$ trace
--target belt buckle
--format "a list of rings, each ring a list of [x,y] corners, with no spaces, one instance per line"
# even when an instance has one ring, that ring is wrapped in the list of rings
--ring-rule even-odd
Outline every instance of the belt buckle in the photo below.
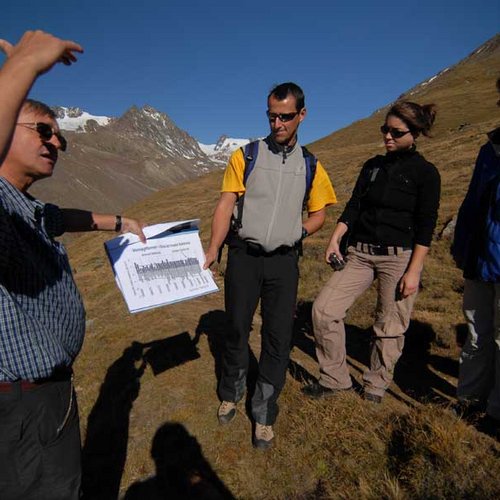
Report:
[[[257,243],[246,241],[247,249],[247,250],[250,255],[258,256],[263,254],[263,250],[261,245]]]

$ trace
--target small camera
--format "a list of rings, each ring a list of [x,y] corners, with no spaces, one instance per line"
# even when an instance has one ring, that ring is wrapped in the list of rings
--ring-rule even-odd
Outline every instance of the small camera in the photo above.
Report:
[[[329,261],[330,265],[334,270],[335,271],[339,271],[343,270],[346,264],[345,260],[339,258],[335,253],[331,253],[329,256]]]

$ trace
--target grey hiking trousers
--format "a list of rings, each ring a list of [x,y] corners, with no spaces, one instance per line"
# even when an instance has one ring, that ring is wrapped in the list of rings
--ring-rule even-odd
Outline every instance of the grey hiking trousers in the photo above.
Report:
[[[500,421],[500,284],[490,283],[466,279],[465,283],[463,301],[463,309],[468,329],[468,337],[460,356],[460,364],[457,394],[459,400],[463,402],[480,403],[487,403],[487,414]]]

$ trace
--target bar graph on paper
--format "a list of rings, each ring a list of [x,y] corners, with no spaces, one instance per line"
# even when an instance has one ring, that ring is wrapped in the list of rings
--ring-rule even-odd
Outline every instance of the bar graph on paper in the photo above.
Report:
[[[218,289],[209,270],[203,270],[204,254],[198,234],[196,221],[186,221],[177,223],[162,224],[143,229],[148,239],[145,245],[132,236],[123,239],[117,238],[106,243],[106,249],[111,262],[117,283],[131,312],[136,312],[192,298],[219,290]]]
[[[191,293],[202,290],[210,285],[210,280],[202,270],[199,259],[195,257],[186,257],[185,259],[173,260],[161,260],[144,264],[133,262],[126,262],[127,273],[131,278],[131,283],[135,293],[144,298],[148,294],[152,296],[157,295]]]

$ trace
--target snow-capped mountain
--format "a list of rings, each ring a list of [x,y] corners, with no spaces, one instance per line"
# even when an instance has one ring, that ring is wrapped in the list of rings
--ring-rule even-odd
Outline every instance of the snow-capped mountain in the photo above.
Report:
[[[114,119],[106,116],[96,116],[84,111],[77,107],[67,107],[57,106],[52,108],[56,114],[58,123],[61,130],[80,132],[92,131],[98,126],[104,126],[109,124]]]
[[[245,139],[231,138],[225,135],[222,135],[215,144],[205,145],[207,144],[198,143],[201,149],[209,158],[218,163],[225,164],[233,152],[237,149],[249,143],[253,139]]]

